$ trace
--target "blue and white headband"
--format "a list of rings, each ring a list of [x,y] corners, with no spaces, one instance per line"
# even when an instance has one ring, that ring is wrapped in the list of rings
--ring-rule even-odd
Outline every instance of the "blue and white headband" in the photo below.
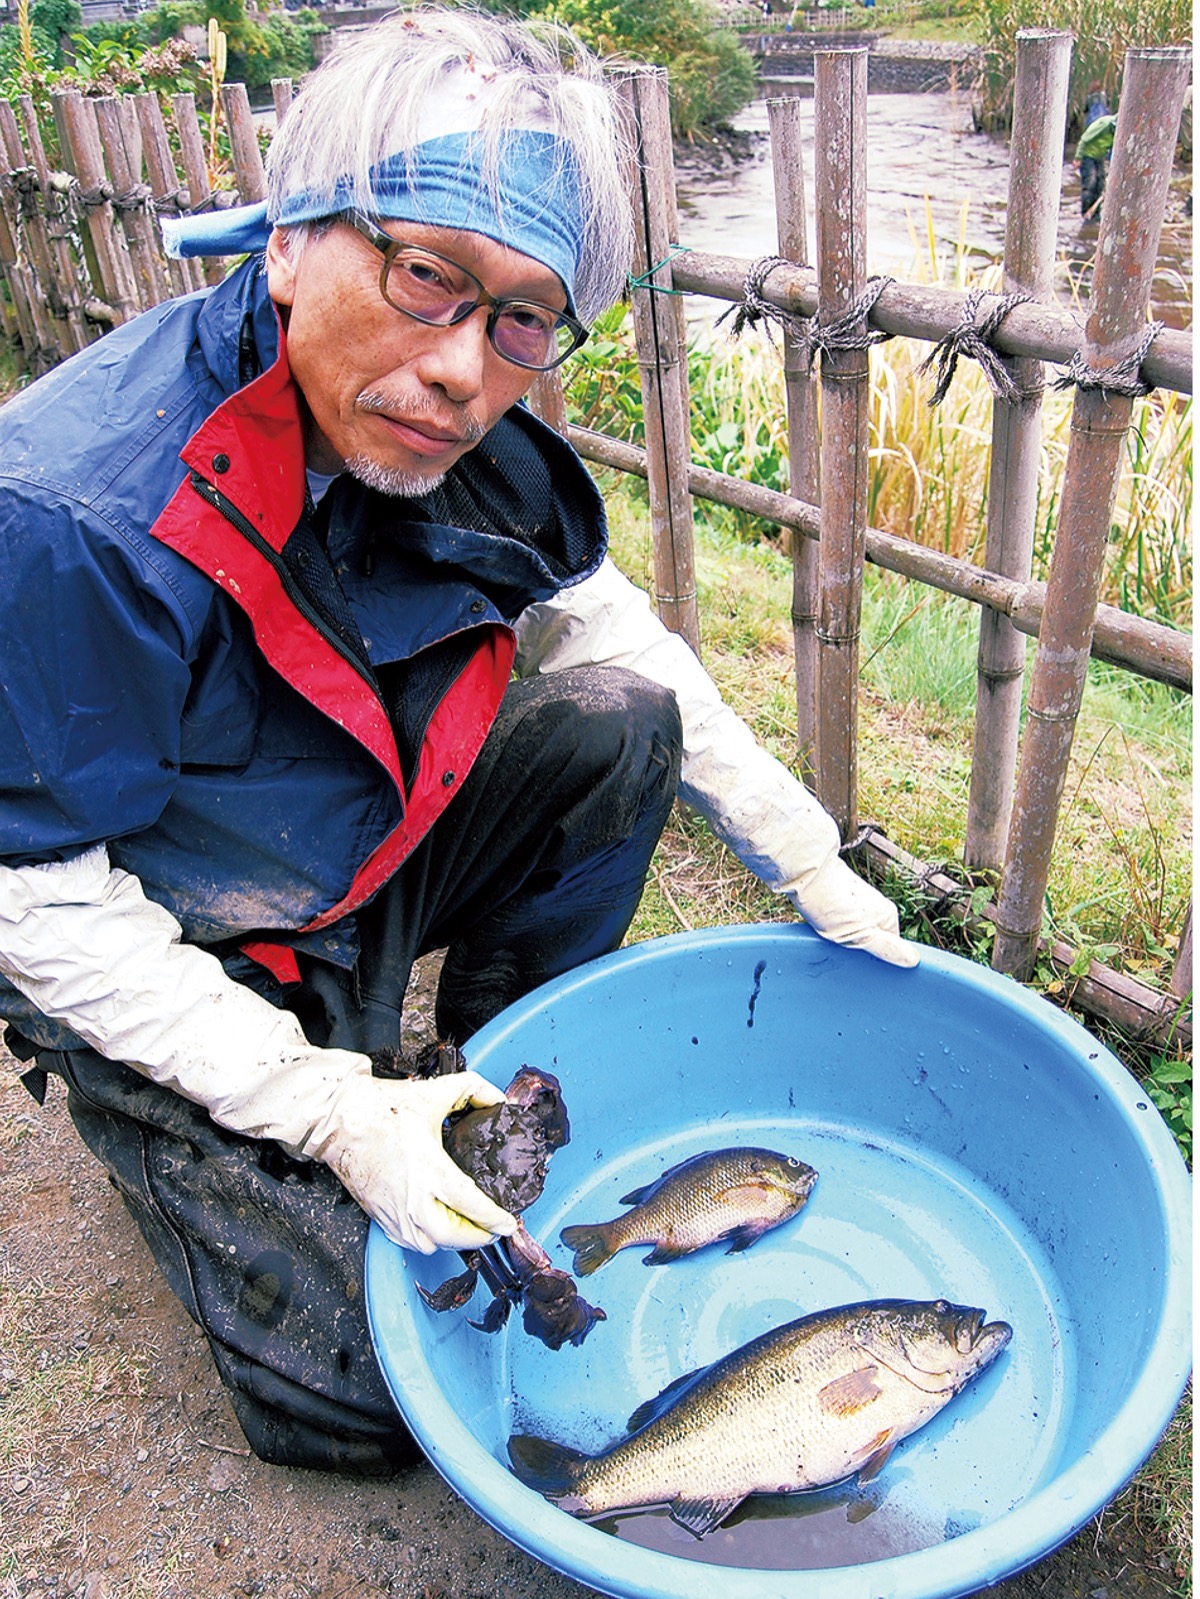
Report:
[[[409,158],[401,151],[371,169],[372,213],[381,218],[478,232],[546,266],[561,279],[573,310],[573,288],[583,243],[582,197],[577,162],[570,144],[547,131],[520,129],[498,134],[495,144],[476,129],[422,139]],[[350,179],[340,177],[332,195],[307,193],[286,197],[278,217],[269,219],[266,203],[162,220],[165,250],[172,257],[240,254],[264,249],[273,225],[285,226],[318,220],[355,207]]]

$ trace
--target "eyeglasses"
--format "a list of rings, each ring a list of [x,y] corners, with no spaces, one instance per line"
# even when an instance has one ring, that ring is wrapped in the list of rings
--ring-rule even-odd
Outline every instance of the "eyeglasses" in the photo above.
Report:
[[[535,371],[550,371],[560,364],[586,341],[589,331],[571,316],[534,301],[490,296],[476,277],[465,268],[437,252],[395,240],[373,220],[358,212],[348,212],[341,217],[384,255],[379,283],[382,296],[392,307],[422,323],[449,328],[465,320],[482,305],[488,307],[487,334],[492,346],[505,361]]]

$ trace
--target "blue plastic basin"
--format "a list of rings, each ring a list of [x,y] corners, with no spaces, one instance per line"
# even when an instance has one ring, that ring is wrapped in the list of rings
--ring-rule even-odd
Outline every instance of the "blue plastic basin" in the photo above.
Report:
[[[554,1156],[547,1191],[525,1219],[559,1265],[571,1267],[560,1227],[619,1213],[619,1197],[694,1152],[744,1142],[795,1153],[821,1173],[806,1210],[740,1255],[715,1247],[672,1264],[646,1268],[643,1248],[622,1251],[580,1286],[608,1315],[581,1347],[552,1352],[523,1333],[518,1315],[495,1336],[474,1329],[485,1291],[463,1312],[433,1313],[416,1294],[458,1271],[457,1256],[414,1257],[371,1230],[366,1269],[371,1326],[385,1374],[408,1424],[445,1480],[493,1527],[546,1564],[606,1594],[652,1599],[946,1599],[982,1588],[1039,1559],[1077,1531],[1140,1468],[1175,1410],[1190,1367],[1190,1183],[1173,1138],[1128,1071],[1085,1030],[1005,977],[931,949],[909,973],[824,942],[798,925],[720,929],[644,943],[583,967],[513,1006],[472,1040],[469,1063],[501,1085],[526,1061],[559,1075],[572,1122],[572,1142]],[[874,1297],[948,1298],[1013,1324],[1010,1348],[932,1423],[902,1444],[874,1483],[757,1504],[754,1517],[696,1540],[659,1513],[592,1527],[557,1508],[511,1475],[504,1446],[511,1431],[532,1431],[593,1451],[618,1437],[638,1402],[772,1326],[828,1306]]]

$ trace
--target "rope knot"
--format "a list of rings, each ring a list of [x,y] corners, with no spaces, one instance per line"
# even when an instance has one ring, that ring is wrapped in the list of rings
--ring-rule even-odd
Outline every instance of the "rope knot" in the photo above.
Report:
[[[1151,321],[1134,351],[1111,366],[1102,368],[1088,366],[1081,351],[1074,352],[1066,371],[1054,379],[1053,386],[1057,391],[1074,386],[1083,390],[1103,390],[1131,398],[1141,397],[1152,392],[1154,385],[1141,378],[1140,367],[1155,339],[1163,329],[1162,321]]]
[[[1005,360],[994,348],[992,341],[1001,324],[1015,306],[1031,301],[1032,296],[1022,293],[996,296],[985,290],[975,289],[966,295],[959,324],[940,339],[916,370],[921,375],[936,366],[937,376],[927,403],[933,408],[945,398],[960,356],[977,360],[994,397],[1010,402],[1033,397],[1040,389],[1026,393],[1017,385]],[[995,298],[996,304],[980,319],[980,308],[985,298]]]

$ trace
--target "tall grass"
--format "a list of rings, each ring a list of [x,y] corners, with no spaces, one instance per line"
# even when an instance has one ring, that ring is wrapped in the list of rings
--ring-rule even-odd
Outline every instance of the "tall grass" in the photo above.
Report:
[[[979,0],[979,38],[984,48],[985,65],[976,117],[981,127],[994,132],[1011,126],[1017,31],[1021,29],[1040,27],[1071,31],[1075,39],[1071,71],[1069,137],[1078,136],[1090,83],[1097,80],[1105,89],[1110,106],[1115,110],[1119,100],[1123,62],[1127,49],[1191,43],[1192,7],[1188,0],[1064,0]]]

